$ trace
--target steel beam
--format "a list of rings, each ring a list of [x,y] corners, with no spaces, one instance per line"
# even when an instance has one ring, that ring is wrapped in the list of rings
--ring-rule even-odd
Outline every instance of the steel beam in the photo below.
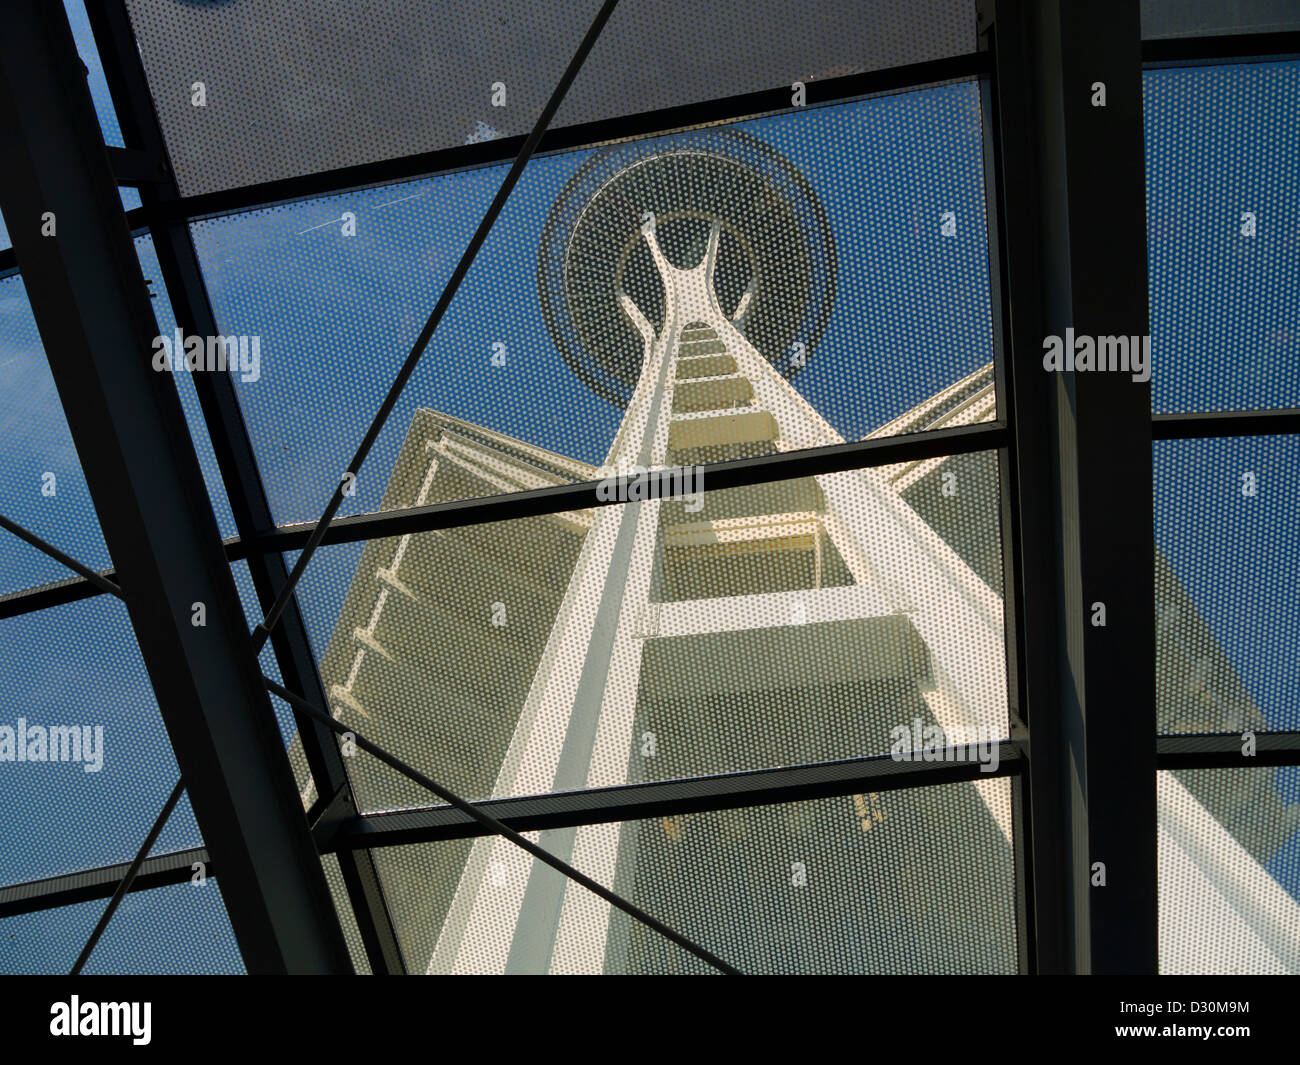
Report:
[[[833,762],[583,790],[528,797],[490,800],[473,804],[514,829],[523,832],[836,797],[870,791],[876,792],[1012,776],[1023,770],[1020,743],[1008,740],[998,743],[998,768],[986,773],[978,762],[959,760],[959,750],[936,752],[935,761],[900,761],[887,754]],[[490,835],[489,831],[452,805],[362,816],[337,825],[317,839],[323,853],[354,847],[380,847]]]
[[[0,249],[0,281],[20,274],[18,259],[15,249],[11,246]],[[146,229],[142,209],[137,208],[124,212],[133,237],[142,235]]]
[[[122,0],[88,0],[87,11],[125,140],[150,162],[138,168],[156,177],[139,192],[176,322],[186,335],[212,336],[220,333],[187,224],[166,219],[166,206],[179,199],[129,21]],[[230,376],[198,373],[193,379],[241,542],[251,541],[275,526]],[[373,973],[379,974],[405,972],[397,937],[369,853],[358,852],[340,856],[342,874]],[[292,599],[272,639],[273,651],[286,685],[325,706],[326,698],[297,601]],[[344,807],[356,807],[338,744],[320,724],[295,713],[305,755],[319,796],[341,796]],[[258,602],[264,612],[274,603],[289,576],[281,554],[246,555]]]
[[[1001,143],[1002,240],[1009,321],[1008,372],[1011,387],[1022,586],[1017,592],[1023,710],[1029,733],[1029,782],[1036,963],[1039,972],[1154,973],[1157,967],[1153,537],[1150,388],[1127,372],[1051,372],[1044,365],[1046,337],[1144,336],[1148,333],[1140,37],[1137,7],[1119,0],[993,1],[982,9],[993,42],[997,118]]]
[[[1153,67],[1176,66],[1262,61],[1290,58],[1300,54],[1300,31],[1291,30],[1251,34],[1226,33],[1207,36],[1162,38],[1142,41],[1142,57],[1144,65]]]
[[[1283,766],[1300,764],[1300,731],[1260,732],[1253,737],[1253,753],[1243,754],[1244,743],[1242,734],[1182,735],[1160,736],[1157,741],[1157,768],[1162,770],[1208,769],[1215,768],[1246,769],[1259,766]]]
[[[1008,439],[1001,424],[980,424],[851,442],[845,444],[709,464],[703,468],[712,490],[974,452],[998,450]],[[322,545],[365,541],[384,537],[551,514],[619,503],[611,493],[596,494],[600,482],[584,482],[334,519],[322,537]],[[0,619],[101,594],[88,582],[74,578],[0,596]],[[250,541],[236,536],[223,540],[228,560],[250,559],[260,554],[298,550],[309,540],[314,523],[279,526],[254,534]],[[113,570],[102,574],[113,580]]]
[[[96,900],[109,898],[128,871],[131,863],[123,862],[70,874],[0,888],[0,918]],[[203,864],[205,876],[215,877],[215,870],[207,850],[201,847],[146,858],[129,889],[133,892],[183,883],[191,879],[193,864]]]
[[[1002,776],[1012,776],[1014,787],[1027,776],[1026,741],[1015,739],[999,743],[999,770],[984,775],[975,764],[946,761],[902,763],[880,756],[837,762],[489,801],[476,804],[519,832],[837,797],[862,790],[885,791]],[[402,811],[360,815],[317,826],[316,837],[321,853],[344,854],[350,849],[395,846],[476,837],[488,830],[450,804]],[[1246,758],[1239,734],[1158,737],[1157,768],[1163,770],[1293,765],[1300,762],[1300,732],[1259,733],[1256,754]],[[110,896],[130,863],[119,863],[82,872],[0,888],[0,918]],[[204,862],[208,877],[216,874],[206,849],[196,848],[147,859],[130,890],[137,891],[186,881],[193,862]]]
[[[174,384],[151,367],[156,324],[86,82],[67,73],[82,69],[63,8],[36,0],[21,0],[6,8],[6,32],[0,40],[0,198],[36,320],[150,677],[205,843],[223,870],[223,896],[249,972],[351,972],[351,964],[260,676],[243,614]]]
[[[1283,408],[1272,410],[1263,410],[1159,414],[1153,416],[1152,435],[1154,440],[1168,440],[1300,434],[1300,408]]]
[[[1014,825],[1018,891],[1018,942],[1022,973],[1066,972],[1066,868],[1064,841],[1056,829],[1065,814],[1058,783],[1062,766],[1056,650],[1058,617],[1052,502],[1052,457],[1045,445],[1050,430],[1049,382],[1033,358],[1016,358],[1021,351],[1033,351],[1042,332],[1036,299],[1030,298],[1037,273],[1034,219],[1038,194],[1028,160],[1031,151],[1028,102],[1022,91],[1031,46],[1025,25],[1001,4],[982,0],[978,14],[981,46],[994,54],[992,83],[985,95],[986,144],[991,254],[991,273],[1001,299],[994,315],[1002,340],[997,361],[999,399],[1011,444],[1000,455],[1004,489],[1004,585],[1008,630],[1009,696],[1016,718],[1027,728],[1026,767],[1018,782]]]

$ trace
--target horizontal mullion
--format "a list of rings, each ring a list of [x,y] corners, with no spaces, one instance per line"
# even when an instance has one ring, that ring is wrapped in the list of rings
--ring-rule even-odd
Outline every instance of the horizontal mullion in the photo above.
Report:
[[[697,468],[703,471],[696,485],[706,492],[940,457],[1000,449],[1005,443],[1005,427],[1000,423],[983,423],[712,463]],[[596,491],[607,482],[590,481],[472,499],[453,501],[335,519],[326,531],[322,544],[347,543],[399,535],[538,516],[619,504],[618,498],[600,498]],[[256,539],[254,549],[261,551],[290,551],[304,547],[311,535],[315,522],[283,526]]]
[[[1300,732],[1255,732],[1254,737],[1254,754],[1243,754],[1244,741],[1241,733],[1194,735],[1164,735],[1157,738],[1157,769],[1164,770],[1210,768],[1250,768],[1256,766],[1300,765]]]
[[[1000,423],[975,424],[703,465],[702,487],[706,490],[739,487],[802,477],[996,449],[1005,445],[1005,427]],[[347,543],[406,534],[619,504],[619,499],[599,499],[595,490],[605,482],[590,481],[335,519],[324,534],[323,545]],[[0,619],[76,601],[102,593],[82,577],[0,595]],[[248,542],[232,536],[222,540],[228,560],[235,561],[261,553],[297,550],[307,543],[315,522],[281,526]],[[114,580],[114,570],[101,574]]]
[[[103,594],[102,590],[83,577],[73,577],[22,590],[0,595],[0,620],[75,602]],[[100,575],[111,581],[116,581],[116,572],[111,570],[99,571]]]
[[[857,793],[856,789],[884,791],[1015,775],[1023,768],[1022,740],[1006,740],[999,743],[999,768],[984,774],[977,763],[953,761],[900,762],[887,755],[846,761],[521,798],[490,800],[477,804],[517,830],[535,830],[835,797]],[[475,837],[487,831],[451,806],[439,806],[414,810],[362,815],[338,822],[331,833],[319,832],[320,853]],[[1157,769],[1243,768],[1300,764],[1300,732],[1257,733],[1255,756],[1242,756],[1240,733],[1157,737]],[[0,918],[109,897],[129,866],[127,862],[0,888]],[[206,849],[200,847],[147,858],[131,890],[145,890],[188,881],[194,862],[205,863],[207,877],[215,874]]]
[[[1300,31],[1280,31],[1268,33],[1246,34],[1227,34],[1143,40],[1141,48],[1143,66],[1182,66],[1242,61],[1246,62],[1283,58],[1300,54]]]
[[[191,221],[357,190],[512,162],[526,138],[517,135],[339,168],[181,198],[165,206],[168,219]],[[784,85],[765,90],[550,129],[546,131],[534,155],[539,156],[715,123],[791,111],[791,87]],[[806,106],[822,106],[871,95],[913,89],[948,80],[979,77],[989,71],[988,54],[977,52],[806,83]]]
[[[0,888],[0,918],[6,917],[111,897],[130,866],[130,861],[69,874]],[[206,877],[214,876],[212,862],[205,848],[200,847],[165,854],[146,859],[130,888],[132,892],[183,883],[190,879],[194,862],[203,863]]]
[[[85,578],[72,577],[16,591],[0,594],[0,620],[76,602],[104,594],[102,590]],[[248,558],[250,554],[248,546],[237,537],[229,537],[222,540],[227,559],[232,562]],[[102,577],[113,582],[117,581],[116,569],[110,569],[95,571]]]
[[[1300,433],[1300,407],[1238,411],[1155,414],[1152,419],[1152,435],[1154,440],[1199,439],[1207,438],[1289,434]]]
[[[495,799],[474,804],[517,831],[531,831],[836,797],[870,791],[875,792],[996,778],[1018,774],[1022,766],[1020,740],[1005,740],[998,743],[999,761],[996,769],[985,773],[979,761],[957,761],[961,748],[937,752],[934,761],[900,761],[887,754],[858,759],[659,782],[651,782],[519,798]],[[488,829],[450,805],[412,810],[360,815],[338,823],[317,836],[321,853],[477,837],[490,834]],[[941,761],[940,754],[954,756]]]

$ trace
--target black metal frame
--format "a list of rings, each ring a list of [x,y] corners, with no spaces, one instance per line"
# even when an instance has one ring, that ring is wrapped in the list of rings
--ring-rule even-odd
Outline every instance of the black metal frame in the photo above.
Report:
[[[89,0],[87,10],[123,136],[147,162],[139,167],[152,175],[150,184],[140,186],[142,206],[177,323],[186,334],[205,336],[219,333],[187,224],[166,219],[166,207],[179,198],[131,28],[122,4]],[[251,540],[275,527],[230,377],[202,373],[195,376],[195,386],[240,537]],[[365,850],[340,856],[340,867],[373,973],[404,973],[404,962],[371,856]],[[323,702],[325,697],[296,599],[288,604],[272,646],[281,675],[291,687]],[[338,811],[356,806],[337,744],[314,721],[295,715],[318,797],[339,801]],[[282,554],[261,553],[245,555],[261,609],[268,609],[288,580]]]
[[[147,357],[158,326],[125,221],[87,84],[67,72],[83,70],[62,7],[26,0],[6,8],[6,32],[0,45],[0,139],[8,162],[0,174],[0,194],[32,307],[110,552],[115,559],[133,627],[204,839],[223,864],[226,907],[249,969],[267,972],[348,972],[352,967],[249,640],[234,578],[220,548],[217,526],[173,382],[153,370]],[[59,220],[56,240],[40,233],[41,217],[48,210]],[[191,623],[191,609],[201,603],[207,615],[202,624]]]
[[[997,775],[1013,778],[1021,968],[1028,972],[1142,972],[1156,969],[1154,783],[1156,770],[1300,764],[1300,733],[1260,734],[1255,758],[1243,759],[1238,736],[1155,736],[1153,647],[1151,552],[1150,441],[1300,432],[1300,409],[1150,416],[1149,395],[1118,381],[1055,381],[1038,366],[1041,337],[1067,324],[1100,323],[1095,332],[1146,332],[1145,246],[1140,216],[1118,263],[1082,223],[1121,200],[1132,215],[1143,200],[1140,93],[1132,95],[1142,67],[1275,58],[1300,53],[1297,33],[1136,42],[1136,12],[1125,2],[980,0],[981,51],[968,56],[810,83],[809,105],[823,105],[955,79],[981,78],[985,93],[990,234],[1000,416],[994,423],[711,465],[709,487],[723,488],[957,453],[995,451],[1001,463],[1010,711],[1013,727]],[[508,162],[525,140],[510,138],[192,197],[178,192],[122,0],[87,0],[92,27],[129,149],[106,151],[116,182],[138,186],[144,207],[125,216],[132,235],[152,235],[177,321],[188,332],[219,332],[189,234],[192,220],[359,188]],[[865,759],[475,804],[517,831],[721,809],[979,778],[976,765]],[[318,853],[338,855],[373,971],[403,972],[401,954],[370,854],[372,848],[480,835],[488,830],[451,805],[379,815],[356,813],[336,742],[320,724],[297,715],[318,796],[310,828]],[[226,560],[248,559],[263,611],[276,602],[288,579],[281,552],[308,544],[312,525],[275,527],[230,381],[200,374],[200,399],[240,535],[224,542]],[[337,519],[319,542],[342,543],[602,505],[591,483]],[[537,155],[788,109],[788,88],[548,131],[537,146]],[[0,890],[0,917],[110,895],[127,870],[121,865]],[[299,611],[291,598],[271,640],[286,686],[319,707],[326,702]],[[1101,141],[1121,145],[1112,185],[1089,194],[1077,180],[1066,199],[1052,181],[1078,163],[1078,146]],[[81,577],[0,597],[0,618],[97,595],[103,589]],[[184,881],[206,849],[146,859],[131,890]],[[1103,128],[1061,89],[1086,70],[1109,82],[1113,102]],[[1081,607],[1099,597],[1123,620],[1098,633],[1084,631]],[[1104,850],[1112,884],[1101,897],[1086,888],[1090,860]],[[1070,281],[1067,265],[1109,277],[1104,301]],[[1127,543],[1099,530],[1118,510],[1134,531]],[[0,250],[0,278],[19,270],[16,252]],[[235,928],[248,959],[250,935]]]

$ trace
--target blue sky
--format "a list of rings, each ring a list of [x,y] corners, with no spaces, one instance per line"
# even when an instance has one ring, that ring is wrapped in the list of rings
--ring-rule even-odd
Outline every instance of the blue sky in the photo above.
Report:
[[[262,337],[262,378],[237,387],[275,516],[282,523],[316,518],[506,170],[495,167],[196,224],[193,234],[222,331]],[[992,358],[977,89],[950,86],[738,124],[787,156],[817,188],[835,233],[841,280],[831,324],[797,386],[846,438],[858,438]],[[1153,407],[1158,411],[1300,405],[1300,234],[1292,213],[1300,197],[1300,140],[1294,121],[1300,63],[1150,72],[1146,78]],[[7,815],[0,823],[0,885],[129,858],[174,783],[177,768],[122,605],[103,597],[5,622],[0,664],[9,699],[0,721],[94,721],[106,725],[110,757],[100,775],[72,766],[10,766],[4,771]],[[535,290],[535,250],[547,211],[587,152],[532,161],[374,449],[344,513],[375,509],[414,409],[429,406],[589,462],[601,462],[621,415],[574,378],[545,333]],[[1294,656],[1300,615],[1295,438],[1158,444],[1155,461],[1156,538],[1273,727],[1300,728],[1300,673]],[[91,565],[110,564],[21,283],[0,280],[0,509]],[[98,909],[94,905],[0,922],[0,969],[69,966]],[[186,885],[151,893],[130,919],[157,929],[200,929],[213,969],[239,970],[215,884],[200,903]],[[302,600],[313,642],[323,651],[362,546],[323,549],[303,582]],[[0,539],[0,593],[66,577],[62,568],[8,535]],[[176,378],[222,532],[235,532],[189,379]],[[122,144],[79,0],[66,0],[108,143]],[[136,241],[163,334],[175,328],[150,241]],[[181,803],[156,852],[196,845],[200,838],[187,802]],[[1272,871],[1300,898],[1300,834],[1274,859]],[[111,936],[99,947],[101,964],[137,970],[131,935]],[[1300,801],[1300,774],[1287,770],[1277,780],[1289,801]],[[235,574],[252,622],[257,617],[246,565]],[[957,215],[956,239],[939,236],[939,213]],[[338,220],[345,210],[357,216],[356,236],[342,236]],[[1240,473],[1258,475],[1257,496],[1240,495]],[[491,344],[507,343],[507,367],[490,365]],[[1238,233],[1245,210],[1258,217],[1254,239]],[[41,495],[41,476],[57,476],[56,496]]]

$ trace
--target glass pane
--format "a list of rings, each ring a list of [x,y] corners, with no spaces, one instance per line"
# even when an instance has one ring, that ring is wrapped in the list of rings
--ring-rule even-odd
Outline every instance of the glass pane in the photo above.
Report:
[[[1300,643],[1300,560],[1295,552],[1294,531],[1300,528],[1300,501],[1293,486],[1300,457],[1300,438],[1287,436],[1156,442],[1153,452],[1155,500],[1158,727],[1162,733],[1202,733],[1300,729],[1300,676],[1295,667],[1295,649]]]
[[[995,455],[985,454],[710,492],[706,473],[683,495],[333,547],[318,552],[298,591],[335,715],[388,750],[470,798],[538,793],[837,759],[889,751],[899,726],[983,729],[1001,739],[1007,728],[998,495]],[[432,412],[421,412],[390,486],[386,506],[462,495],[464,482],[495,463],[532,461],[527,453],[494,452]],[[428,793],[361,753],[349,762],[359,801],[366,810],[430,805]],[[458,445],[444,453],[429,445],[444,435]]]
[[[102,570],[112,565],[21,277],[0,280],[0,365],[10,386],[0,393],[0,444],[7,456],[0,478],[0,511],[84,564]],[[205,429],[193,383],[188,374],[179,373],[174,376],[222,536],[234,535],[235,527],[213,450]],[[76,577],[67,568],[6,532],[0,539],[0,593]],[[134,241],[144,277],[150,281],[160,336],[172,337],[176,327],[150,237]]]
[[[1144,85],[1150,304],[1152,404],[1157,413],[1300,407],[1300,291],[1294,283],[1300,268],[1300,248],[1295,235],[1294,210],[1300,198],[1300,125],[1295,122],[1296,99],[1300,97],[1300,61],[1146,71]]]
[[[0,684],[5,710],[0,716],[0,772],[4,777],[5,815],[0,821],[0,884],[12,884],[132,860],[180,775],[123,603],[103,594],[95,598],[0,621]],[[187,796],[183,796],[157,841],[154,853],[185,849],[202,843]],[[17,761],[19,730],[26,734],[22,761]]]
[[[529,132],[600,6],[597,0],[551,5],[491,2],[468,5],[379,0],[363,5],[318,4],[292,10],[265,0],[246,0],[238,4],[180,4],[164,0],[129,0],[128,8],[182,193],[193,194]],[[559,127],[852,73],[967,53],[975,50],[975,12],[972,0],[824,0],[811,6],[799,0],[759,0],[743,5],[701,5],[682,0],[619,4],[552,123]]]
[[[341,514],[374,510],[418,411],[429,408],[485,434],[505,434],[507,447],[545,448],[546,483],[573,481],[618,458],[615,440],[641,397],[665,392],[648,368],[657,343],[682,361],[676,406],[659,405],[660,416],[680,423],[668,445],[682,463],[754,455],[992,419],[995,409],[979,90],[972,81],[532,160],[390,416]],[[506,171],[492,167],[197,224],[193,231],[221,329],[248,344],[247,369],[236,375],[237,387],[277,523],[318,518]],[[508,491],[540,483],[503,467],[477,493]],[[710,335],[689,329],[697,317]]]
[[[540,833],[541,844],[746,974],[1013,973],[1017,967],[1009,779],[936,786]],[[453,972],[688,974],[714,971],[703,962],[502,839],[497,838],[396,847],[376,852],[412,971]]]
[[[209,876],[202,885],[190,882],[128,894],[116,911],[83,971],[87,975],[159,975],[242,974],[246,971],[230,925],[217,881]],[[69,973],[108,902],[104,899],[0,919],[0,972],[9,975],[56,975]]]
[[[6,458],[0,469],[0,512],[86,565],[102,570],[112,566],[21,277],[0,280],[0,360],[5,386],[0,392],[0,445]],[[75,577],[71,571],[6,531],[0,537],[0,593]]]
[[[1160,972],[1168,974],[1300,973],[1300,767],[1164,771],[1158,774]]]

